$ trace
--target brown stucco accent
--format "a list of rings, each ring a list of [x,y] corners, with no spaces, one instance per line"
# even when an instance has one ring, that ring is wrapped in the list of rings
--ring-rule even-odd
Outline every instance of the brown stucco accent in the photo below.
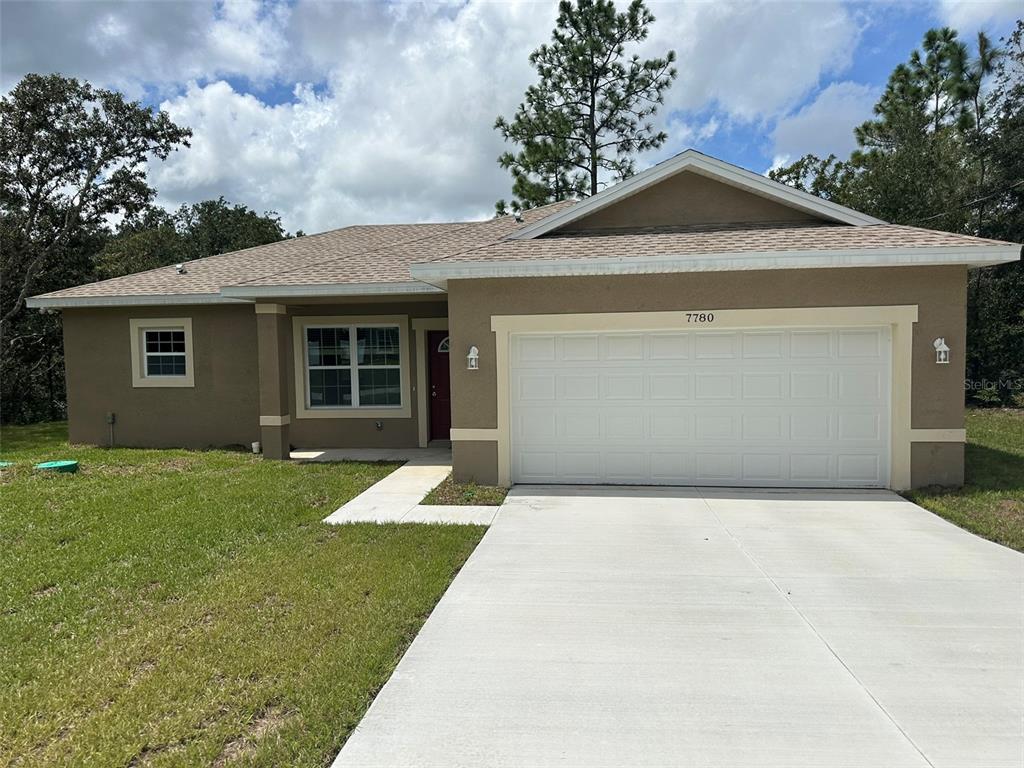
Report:
[[[733,224],[757,222],[812,222],[817,219],[813,215],[693,172],[685,171],[583,218],[573,222],[558,230],[564,232],[636,227],[712,224]]]
[[[497,468],[498,459],[497,448],[497,443],[493,441],[457,441],[452,443],[453,461],[453,478],[457,483],[474,482],[481,485],[496,485],[498,481]]]
[[[290,440],[296,448],[380,448],[413,447],[418,446],[418,410],[416,396],[416,368],[415,345],[417,340],[411,328],[411,319],[422,317],[444,317],[447,313],[447,303],[435,301],[431,302],[419,301],[401,302],[289,305],[287,371],[287,397],[293,413],[296,400],[294,368],[291,339],[291,318],[305,316],[328,316],[407,315],[410,321],[409,334],[409,358],[411,413],[410,418],[292,418],[290,429]],[[379,421],[381,429],[376,428]]]
[[[913,443],[911,450],[911,476],[914,487],[936,486],[951,487],[960,487],[964,481],[964,443]]]
[[[495,336],[490,327],[491,315],[503,315],[842,306],[919,305],[919,319],[914,328],[913,338],[911,427],[915,428],[962,428],[964,424],[964,374],[966,271],[964,266],[763,271],[586,277],[453,280],[448,283],[452,350],[463,350],[474,344],[480,349],[480,370],[471,372],[455,365],[452,370],[453,428],[497,428]],[[951,365],[935,365],[932,339],[943,335],[953,350]],[[955,474],[957,466],[949,465],[948,472]],[[953,460],[947,451],[944,460]]]
[[[162,307],[64,310],[63,317],[70,441],[76,443],[108,445],[110,436],[105,414],[116,413],[115,444],[120,446],[197,448],[232,445],[247,446],[259,438],[257,348],[256,321],[252,306]],[[132,386],[129,320],[135,318],[160,318],[191,317],[192,323],[195,387],[183,388],[136,388]]]

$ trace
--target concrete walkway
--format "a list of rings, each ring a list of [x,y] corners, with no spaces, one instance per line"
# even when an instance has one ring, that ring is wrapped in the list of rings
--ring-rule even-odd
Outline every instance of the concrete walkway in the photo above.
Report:
[[[889,492],[769,492],[722,490],[516,487],[487,534],[440,602],[334,763],[336,768],[475,767],[774,766],[781,768],[1018,768],[1023,764],[1024,556],[966,533]]]
[[[419,523],[491,524],[499,509],[495,506],[474,506],[420,505],[423,498],[449,475],[452,471],[450,446],[411,449],[338,449],[302,451],[292,451],[291,459],[304,461],[406,461],[402,466],[325,518],[324,522],[334,524],[361,522],[388,523],[392,522]]]

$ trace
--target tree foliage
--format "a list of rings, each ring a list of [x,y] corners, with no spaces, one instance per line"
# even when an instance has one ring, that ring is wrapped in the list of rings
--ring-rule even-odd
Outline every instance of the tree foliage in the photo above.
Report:
[[[61,418],[64,414],[63,356],[60,315],[26,310],[25,297],[95,280],[279,240],[285,235],[276,214],[259,215],[244,207],[218,199],[186,206],[171,214],[153,205],[155,193],[146,180],[146,163],[166,159],[172,151],[188,145],[189,129],[175,125],[166,114],[125,100],[120,94],[60,75],[28,75],[0,101],[0,318],[0,417],[6,422]],[[120,227],[113,233],[111,222],[120,220]]]
[[[645,40],[654,17],[641,0],[633,0],[624,12],[618,12],[613,0],[562,0],[551,42],[535,50],[528,59],[538,74],[538,82],[530,86],[511,121],[499,116],[494,127],[517,149],[501,154],[498,161],[513,177],[513,210],[528,208],[559,200],[597,194],[603,172],[620,180],[634,173],[634,154],[661,146],[668,136],[655,129],[651,121],[676,75],[673,50],[658,58],[642,59],[636,54],[627,55],[627,48]],[[507,208],[504,200],[496,204],[499,213]]]
[[[953,29],[944,28],[927,31],[920,48],[894,69],[870,120],[853,129],[858,148],[846,159],[808,155],[770,173],[772,178],[888,221],[1018,242],[1024,237],[1024,21],[1018,21],[1016,29],[998,48],[981,32],[970,49]],[[970,271],[968,289],[967,397],[975,402],[1024,403],[1024,269],[1019,263]]]
[[[97,257],[97,275],[104,278],[128,274],[171,264],[187,262],[208,256],[276,242],[288,236],[276,212],[267,212],[261,215],[243,205],[229,203],[222,197],[189,205],[183,205],[173,214],[159,207],[149,208],[143,215],[125,223],[114,237],[110,238]]]

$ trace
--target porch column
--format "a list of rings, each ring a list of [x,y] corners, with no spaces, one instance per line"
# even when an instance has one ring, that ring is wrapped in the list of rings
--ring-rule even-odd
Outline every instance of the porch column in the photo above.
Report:
[[[255,310],[257,319],[259,382],[260,430],[263,456],[268,459],[288,459],[290,451],[290,431],[291,411],[288,393],[288,366],[291,342],[290,321],[285,304],[255,304]]]

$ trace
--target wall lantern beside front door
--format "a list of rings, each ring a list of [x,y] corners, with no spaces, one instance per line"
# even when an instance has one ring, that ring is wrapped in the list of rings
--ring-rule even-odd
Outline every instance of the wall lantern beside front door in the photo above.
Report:
[[[479,366],[479,349],[475,346],[471,346],[467,355],[467,370],[478,370]]]
[[[936,364],[949,364],[949,355],[950,349],[946,343],[944,337],[938,337],[933,343],[936,354]]]

